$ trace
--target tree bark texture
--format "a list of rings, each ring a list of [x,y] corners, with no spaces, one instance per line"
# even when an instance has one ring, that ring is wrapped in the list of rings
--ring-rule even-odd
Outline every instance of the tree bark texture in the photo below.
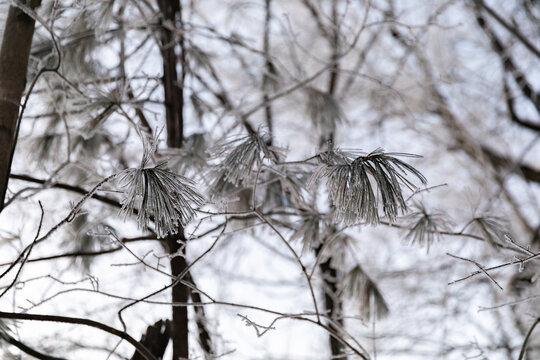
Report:
[[[171,148],[181,148],[183,144],[183,129],[184,121],[183,116],[184,100],[183,85],[185,74],[185,63],[184,36],[181,32],[178,40],[181,52],[179,57],[176,52],[177,41],[174,34],[166,26],[177,28],[177,23],[182,24],[181,0],[157,0],[162,17],[161,50],[163,65],[163,82],[165,105],[165,111],[167,135],[167,145]],[[186,306],[172,306],[171,336],[173,347],[173,359],[189,359],[188,311]],[[172,276],[179,276],[187,267],[185,256],[185,239],[183,227],[179,226],[178,234],[169,235],[167,239],[168,250],[171,257],[170,263]],[[190,295],[190,289],[182,284],[176,284],[172,289],[172,303],[187,303]],[[180,62],[181,67],[180,78],[178,75],[177,66]]]
[[[173,306],[172,309],[171,335],[173,347],[173,359],[189,359],[188,324],[188,315],[187,306]],[[185,245],[184,229],[180,228],[178,234],[169,235],[166,239],[169,253],[172,255],[170,262],[172,276],[178,276],[186,269],[187,265],[185,257]],[[172,289],[172,302],[177,303],[187,303],[190,295],[190,289],[184,285],[180,284],[176,284]]]
[[[332,266],[330,258],[324,262],[320,263],[319,268],[322,275],[324,286],[324,303],[325,311],[332,320],[340,326],[343,326],[343,319],[341,318],[342,304],[339,297],[337,284],[338,278],[338,274],[336,268]],[[344,347],[342,343],[333,336],[329,335],[329,343],[332,357],[330,359],[339,360],[345,360],[348,358],[344,354]],[[342,332],[340,329],[334,325],[333,322],[328,323],[328,327],[338,334]],[[318,256],[319,251],[317,251]]]
[[[158,0],[158,4],[162,15],[162,19],[164,27],[161,32],[161,51],[163,62],[163,83],[166,112],[167,142],[168,146],[178,148],[182,146],[183,134],[183,118],[184,96],[183,91],[184,69],[185,55],[183,49],[184,34],[179,35],[179,40],[182,51],[179,58],[176,53],[175,48],[177,44],[174,33],[167,29],[165,26],[174,26],[177,21],[181,21],[181,5],[179,0]],[[181,76],[178,78],[177,65],[180,59],[182,67]]]
[[[170,338],[170,324],[169,320],[159,320],[159,321],[147,327],[146,333],[142,337],[140,343],[144,345],[152,354],[157,359],[162,359],[166,349],[168,343]],[[144,358],[140,352],[136,351],[130,360],[144,360]]]
[[[25,88],[28,62],[35,25],[35,20],[15,6],[10,6],[3,35],[0,51],[0,212],[3,209],[13,154],[15,148],[17,133],[17,123],[19,112],[20,101]],[[40,5],[40,1],[32,1],[31,6],[34,8]]]

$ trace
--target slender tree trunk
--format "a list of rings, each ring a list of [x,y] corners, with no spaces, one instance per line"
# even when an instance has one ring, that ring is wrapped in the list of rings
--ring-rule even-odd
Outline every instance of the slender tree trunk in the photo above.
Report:
[[[188,324],[188,315],[187,306],[172,306],[172,313],[171,333],[173,348],[173,359],[189,359]],[[170,261],[171,271],[171,275],[178,276],[186,269],[187,265],[185,257],[185,245],[184,229],[180,228],[178,234],[170,235],[167,239],[167,244],[169,252],[173,256]],[[187,303],[190,295],[190,289],[182,284],[178,284],[172,288],[172,302],[179,303]]]
[[[169,341],[170,337],[170,324],[169,320],[160,320],[154,324],[148,326],[146,331],[139,342],[146,347],[152,354],[157,359],[162,359]],[[130,360],[145,360],[144,356],[138,351],[136,351]]]
[[[322,274],[324,285],[324,302],[325,310],[330,318],[334,322],[328,324],[329,328],[338,334],[342,331],[338,327],[343,327],[344,323],[341,317],[342,311],[342,301],[339,296],[337,283],[338,279],[338,271],[331,263],[332,259],[331,256],[328,260],[320,264],[319,268]],[[330,58],[331,67],[328,85],[328,92],[331,96],[335,95],[338,84],[340,67],[338,61],[339,57],[340,45],[337,0],[333,0],[332,5],[332,15],[331,13],[332,26],[329,30],[328,40],[332,51]],[[344,353],[345,347],[334,337],[329,334],[329,341],[332,359],[337,360],[346,360],[347,356]],[[321,139],[321,143],[328,141],[334,142],[335,133],[331,133]],[[322,247],[316,250],[317,257]]]
[[[184,120],[183,116],[184,100],[183,86],[185,77],[185,65],[184,34],[179,35],[180,57],[176,53],[176,41],[174,33],[164,27],[161,32],[161,50],[163,62],[163,82],[166,114],[167,144],[169,148],[181,148],[183,144],[183,132]],[[171,334],[173,349],[173,359],[189,359],[188,306],[172,306],[172,313]],[[185,240],[184,229],[180,226],[177,234],[168,236],[167,245],[169,253],[172,256],[170,262],[172,276],[179,276],[187,267],[185,256]],[[180,0],[158,0],[158,5],[161,12],[163,22],[175,26],[178,22],[182,26],[182,9]],[[172,289],[172,303],[187,303],[190,296],[190,289],[182,284],[177,284]],[[182,67],[180,77],[178,76],[177,67],[179,61]]]
[[[198,335],[199,343],[201,347],[204,352],[204,358],[208,360],[215,359],[215,353],[211,337],[208,328],[208,324],[206,316],[204,306],[194,306],[195,314],[196,316],[195,321],[197,325],[198,331]],[[201,303],[202,301],[200,293],[196,292],[190,292],[191,301],[194,303]],[[196,287],[197,286],[193,280],[192,275],[189,270],[186,275],[186,281],[192,284]]]
[[[35,23],[32,18],[16,7],[10,6],[3,35],[0,51],[0,213],[4,206],[4,202],[17,135],[17,121],[19,114],[19,105],[26,83],[27,69]],[[31,2],[32,9],[39,6],[41,1],[35,0]]]
[[[184,35],[180,33],[179,40],[181,51],[180,57],[177,56],[175,49],[177,44],[174,34],[167,29],[163,28],[161,32],[161,50],[163,61],[163,79],[166,114],[167,136],[167,143],[169,147],[181,147],[183,139],[183,117],[184,97],[183,90],[185,57],[184,48]],[[181,21],[182,14],[180,0],[158,0],[159,9],[160,9],[164,23],[175,25]],[[177,66],[180,60],[182,67],[180,79],[178,76]]]
[[[339,297],[337,284],[338,278],[338,273],[336,268],[331,263],[331,258],[319,264],[319,269],[322,275],[324,290],[324,307],[327,314],[338,326],[334,325],[334,323],[329,323],[328,327],[338,334],[341,333],[340,327],[344,325],[341,317],[342,309],[342,303]],[[343,354],[345,349],[342,343],[331,335],[329,335],[329,342],[332,358],[336,360],[346,360],[347,356]],[[322,247],[315,250],[317,257]]]

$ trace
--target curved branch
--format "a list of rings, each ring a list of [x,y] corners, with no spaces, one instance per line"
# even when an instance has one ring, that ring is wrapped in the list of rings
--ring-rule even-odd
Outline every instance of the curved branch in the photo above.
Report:
[[[540,59],[540,50],[535,47],[517,28],[511,25],[507,22],[497,13],[491,8],[482,0],[475,0],[475,3],[479,5],[482,8],[490,15],[513,35],[528,49]]]
[[[36,314],[16,313],[4,312],[0,311],[0,318],[22,320],[39,321],[56,322],[83,325],[96,328],[121,338],[125,340],[135,347],[140,354],[143,355],[146,360],[157,360],[141,343],[137,341],[128,334],[111,327],[102,323],[88,319],[53,315]]]
[[[525,338],[519,355],[518,360],[520,360],[524,359],[525,354],[527,345],[530,338],[535,328],[540,322],[540,317],[536,319],[536,320],[532,325],[529,330]]]
[[[29,182],[40,184],[54,188],[62,189],[83,195],[87,195],[89,191],[80,187],[68,184],[52,182],[48,180],[41,179],[33,177],[29,175],[21,174],[10,174],[10,178],[13,179]],[[122,206],[120,202],[114,199],[104,196],[93,193],[90,197],[93,199],[97,200],[114,207],[121,208]]]
[[[14,338],[7,334],[3,334],[1,337],[7,342],[12,345],[16,347],[25,353],[38,359],[43,360],[67,360],[64,358],[60,358],[44,354],[30,347]]]

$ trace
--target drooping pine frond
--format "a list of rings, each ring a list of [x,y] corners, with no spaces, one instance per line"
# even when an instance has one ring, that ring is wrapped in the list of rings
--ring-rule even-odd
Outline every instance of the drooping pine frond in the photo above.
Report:
[[[263,89],[268,92],[275,92],[278,88],[280,84],[280,75],[276,67],[272,61],[268,61],[266,65],[267,68],[264,70],[263,77]]]
[[[59,132],[47,132],[37,137],[32,139],[31,153],[36,155],[36,159],[40,163],[48,159],[57,159],[59,153],[65,154],[65,149],[62,153],[63,139],[65,135]]]
[[[106,239],[105,235],[112,230],[107,224],[92,221],[87,213],[79,213],[69,224],[65,229],[66,231],[66,237],[62,244],[70,248],[79,253],[85,253],[102,248]],[[73,262],[81,265],[83,270],[88,271],[94,258],[90,256],[83,256],[79,257],[74,257]]]
[[[311,250],[315,249],[321,245],[323,236],[322,232],[323,230],[321,227],[321,220],[320,216],[316,215],[312,215],[304,219],[300,227],[295,231],[291,237],[290,241],[301,240],[302,242],[302,254],[304,254]]]
[[[134,168],[125,170],[119,178],[120,184],[127,189],[122,204],[122,213],[132,215],[137,208],[137,223],[140,228],[146,228],[153,217],[153,219],[158,236],[163,237],[168,234],[177,233],[180,225],[184,226],[194,217],[195,213],[194,207],[202,206],[204,198],[195,190],[195,183],[189,179],[166,170],[158,166],[149,168]]]
[[[415,210],[405,217],[406,223],[410,224],[409,227],[409,231],[405,234],[405,238],[409,240],[409,244],[418,244],[422,246],[426,245],[428,250],[431,244],[436,241],[440,240],[441,236],[440,232],[445,231],[449,229],[448,223],[441,212],[435,211],[429,212],[421,203],[414,204]]]
[[[414,155],[397,153],[384,153],[380,148],[367,155],[355,157],[351,154],[334,150],[320,154],[319,158],[321,163],[313,173],[310,183],[322,178],[326,179],[330,200],[335,207],[334,216],[335,221],[343,221],[347,224],[353,224],[361,221],[365,221],[370,224],[377,224],[379,220],[379,207],[382,202],[382,212],[393,222],[398,215],[400,210],[405,211],[407,207],[403,194],[402,187],[415,188],[414,184],[407,177],[408,173],[417,178],[422,184],[426,184],[426,179],[420,172],[410,165],[399,159],[395,156],[406,156],[410,157]]]
[[[337,125],[343,121],[344,117],[343,113],[336,99],[330,94],[316,89],[312,87],[306,87],[306,94],[308,99],[307,106],[307,111],[313,123],[324,134],[334,133]]]
[[[334,233],[326,237],[325,241],[329,243],[325,245],[326,249],[325,252],[331,260],[333,267],[339,268],[343,266],[348,255],[349,255],[355,241],[352,237],[343,232]]]
[[[500,246],[504,244],[511,238],[510,233],[506,228],[504,220],[500,218],[493,216],[476,216],[471,222],[474,231],[481,234],[481,235],[487,243],[490,246],[496,250],[498,250]]]
[[[100,156],[105,150],[110,150],[114,145],[112,138],[103,128],[98,131],[94,131],[89,134],[85,135],[81,133],[74,135],[72,141],[72,151],[76,154],[78,158],[96,158]]]
[[[213,153],[214,157],[223,157],[222,162],[217,166],[212,175],[214,179],[212,186],[214,192],[221,193],[231,185],[236,187],[247,181],[254,173],[254,169],[262,164],[264,158],[274,163],[277,161],[274,153],[267,144],[266,134],[260,135],[256,133],[252,133],[238,139],[225,143],[214,149]]]
[[[290,207],[301,208],[306,207],[306,195],[303,189],[307,180],[306,174],[292,171],[285,167],[276,167],[267,181],[264,206],[270,209],[277,207]]]
[[[179,225],[185,226],[195,215],[194,207],[202,206],[204,199],[196,190],[194,182],[186,177],[173,173],[163,168],[165,163],[161,163],[153,167],[148,166],[157,148],[157,135],[153,138],[149,138],[141,134],[144,146],[144,150],[140,167],[127,169],[122,172],[118,178],[120,185],[126,189],[121,211],[125,215],[131,215],[137,211],[137,223],[140,228],[145,228],[153,220],[156,232],[160,238],[168,234],[178,233]]]
[[[212,72],[212,63],[211,54],[205,51],[199,47],[192,43],[190,43],[190,46],[186,48],[186,54],[188,58],[190,64],[195,68],[202,68]]]
[[[360,313],[365,319],[369,319],[373,316],[376,318],[380,318],[386,316],[389,311],[388,306],[385,300],[377,286],[363,270],[360,265],[356,265],[344,276],[341,282],[342,289],[345,295],[360,302]]]
[[[192,105],[194,111],[196,115],[198,121],[202,124],[202,122],[203,118],[206,113],[211,113],[212,111],[212,106],[202,99],[198,94],[194,92],[190,96],[190,101]]]
[[[207,145],[203,134],[199,133],[195,133],[184,139],[184,148],[170,148],[159,151],[158,158],[163,161],[167,161],[167,167],[176,173],[184,175],[190,170],[200,173],[208,166],[206,156]]]

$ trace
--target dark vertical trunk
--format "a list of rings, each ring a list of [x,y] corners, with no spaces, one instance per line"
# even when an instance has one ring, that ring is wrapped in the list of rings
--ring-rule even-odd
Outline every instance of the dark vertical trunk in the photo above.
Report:
[[[324,304],[326,313],[338,326],[334,325],[334,323],[329,323],[328,326],[336,333],[340,333],[339,327],[343,327],[343,320],[340,316],[342,311],[342,304],[339,297],[337,284],[338,278],[338,273],[335,267],[332,266],[331,259],[329,259],[319,264],[319,269],[322,275],[324,286]],[[339,360],[344,360],[348,358],[344,354],[343,356],[344,346],[335,337],[329,335],[329,341],[332,359]],[[317,257],[321,249],[320,248],[316,250]]]
[[[167,144],[170,148],[181,148],[183,144],[183,132],[184,120],[183,116],[184,106],[184,96],[183,87],[185,76],[185,49],[182,19],[182,9],[180,0],[157,0],[162,17],[162,21],[180,30],[178,41],[180,49],[180,57],[176,52],[177,41],[174,33],[164,28],[161,32],[161,50],[163,62],[163,82],[166,114]],[[173,349],[173,359],[189,359],[188,311],[186,306],[172,306],[172,313],[171,334]],[[168,250],[172,257],[170,261],[171,272],[172,276],[179,276],[187,267],[185,256],[185,238],[183,226],[179,226],[178,233],[166,237]],[[177,284],[172,289],[172,303],[187,303],[190,295],[190,289],[182,284]],[[179,62],[181,66],[181,72],[179,77],[176,69]]]
[[[173,359],[189,359],[188,324],[188,315],[187,306],[173,306],[172,309],[171,335],[173,347]],[[184,229],[180,227],[178,234],[170,235],[166,239],[169,252],[173,256],[170,261],[171,271],[171,275],[178,276],[186,269],[187,265],[185,257],[185,244]],[[182,284],[177,284],[172,289],[172,302],[179,303],[187,303],[190,295],[190,289]]]
[[[167,136],[167,143],[169,147],[181,147],[183,138],[183,116],[184,98],[183,89],[185,57],[184,48],[184,35],[180,32],[179,40],[181,51],[180,57],[178,57],[175,50],[177,43],[175,39],[175,34],[168,30],[163,28],[161,32],[161,52],[163,60],[163,79],[166,114]],[[177,21],[181,23],[181,5],[179,0],[158,0],[158,4],[163,18],[163,22],[176,25]],[[180,78],[178,77],[177,66],[179,59],[182,66],[181,74]]]
[[[168,343],[170,338],[170,322],[167,320],[159,320],[159,321],[147,327],[146,333],[142,337],[140,341],[142,345],[143,345],[154,355],[156,359],[162,359],[166,349]],[[137,350],[130,360],[145,360],[144,356]]]
[[[26,85],[27,68],[35,24],[35,20],[16,7],[10,6],[3,35],[0,51],[0,213],[4,206],[4,202],[17,135],[17,122],[19,114],[19,104]],[[40,1],[32,1],[30,5],[34,8],[40,5]]]
[[[195,305],[194,307],[195,313],[195,320],[198,330],[198,335],[199,343],[201,347],[204,352],[205,359],[215,359],[215,354],[210,333],[208,330],[208,325],[204,307]],[[196,292],[191,292],[191,301],[196,304],[202,302],[200,293]],[[188,282],[192,284],[196,287],[196,285],[193,279],[190,271],[188,271],[185,278]]]
[[[342,309],[342,302],[338,293],[338,288],[337,284],[338,278],[338,271],[331,263],[331,256],[328,260],[320,264],[319,267],[323,277],[324,289],[324,301],[326,314],[334,321],[327,326],[335,332],[340,334],[340,329],[344,324],[341,317]],[[339,60],[340,48],[338,7],[338,0],[333,0],[332,5],[332,15],[331,13],[332,27],[330,30],[328,39],[332,52],[330,58],[331,66],[328,87],[328,93],[333,96],[337,88],[339,77]],[[332,359],[339,360],[346,360],[347,356],[343,355],[345,349],[342,343],[330,334],[329,341]],[[335,134],[331,133],[321,139],[321,144],[327,141],[333,143]],[[316,250],[317,257],[322,248]]]
[[[273,137],[273,121],[272,108],[269,93],[269,84],[275,81],[275,71],[274,71],[270,56],[270,31],[271,9],[271,0],[265,0],[265,18],[264,25],[263,44],[263,48],[265,59],[265,69],[263,75],[263,100],[265,104],[265,112],[266,122],[270,136],[269,145],[272,145]]]

